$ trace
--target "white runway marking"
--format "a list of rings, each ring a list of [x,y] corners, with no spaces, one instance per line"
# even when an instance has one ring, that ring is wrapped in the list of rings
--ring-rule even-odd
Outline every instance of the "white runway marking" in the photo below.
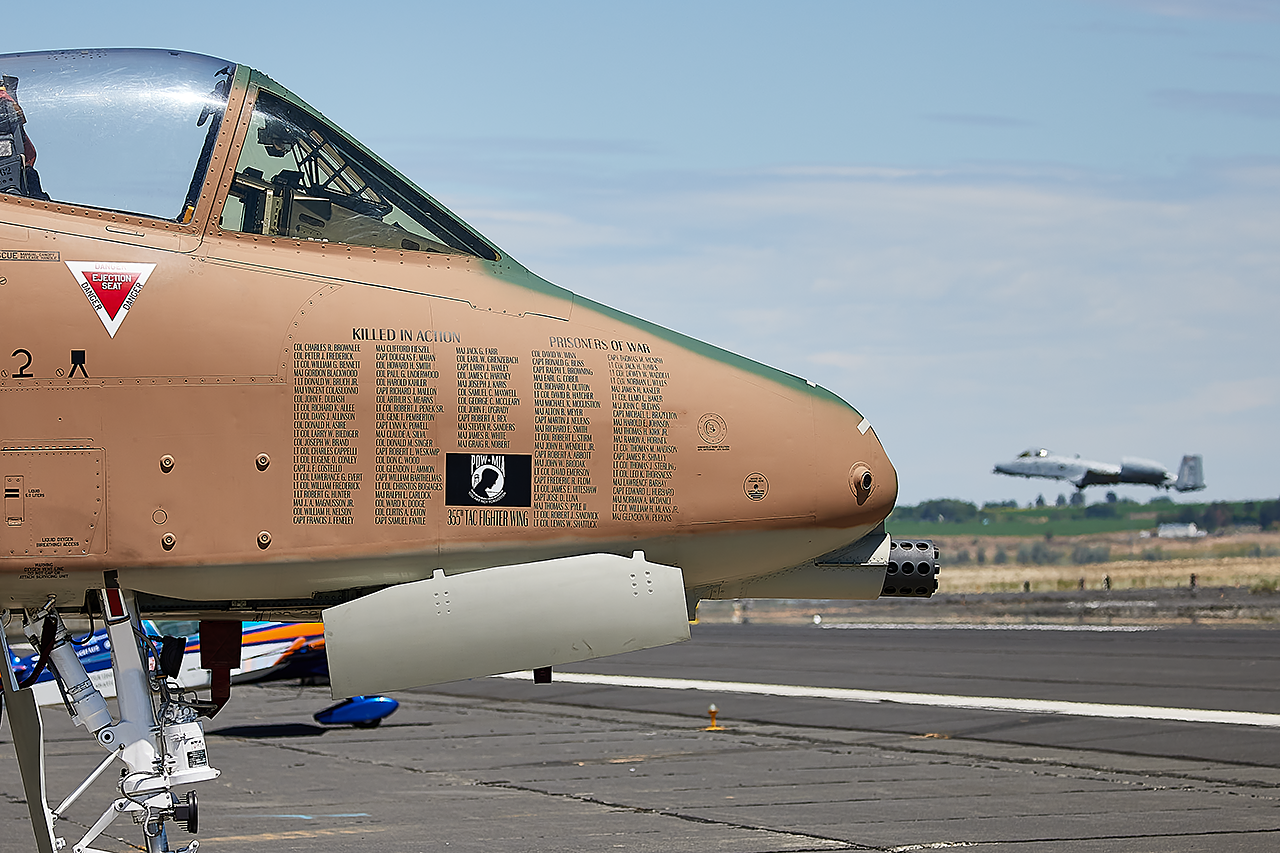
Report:
[[[1159,626],[1055,624],[1046,623],[1042,624],[1013,623],[1005,624],[964,623],[837,623],[820,625],[822,629],[844,630],[850,629],[911,630],[963,630],[986,631],[1036,631],[1122,633],[1148,632],[1160,630]]]
[[[710,692],[822,699],[871,703],[891,703],[951,708],[1123,719],[1144,719],[1178,722],[1212,723],[1280,728],[1280,714],[1131,705],[886,691],[702,680],[557,672],[554,677],[559,683],[678,690],[696,690]],[[501,678],[532,680],[532,673],[527,671],[493,676]]]

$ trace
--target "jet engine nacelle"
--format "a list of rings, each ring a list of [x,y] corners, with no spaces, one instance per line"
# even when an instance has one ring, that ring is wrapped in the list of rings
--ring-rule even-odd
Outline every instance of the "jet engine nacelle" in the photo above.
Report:
[[[536,669],[689,640],[682,570],[647,562],[639,551],[631,559],[611,554],[592,554],[448,575],[438,568],[431,579],[391,587],[323,611],[332,694],[337,699],[520,670]]]
[[[1132,457],[1123,457],[1119,482],[1129,484],[1138,484],[1162,486],[1166,484],[1169,479],[1168,470],[1158,462]]]

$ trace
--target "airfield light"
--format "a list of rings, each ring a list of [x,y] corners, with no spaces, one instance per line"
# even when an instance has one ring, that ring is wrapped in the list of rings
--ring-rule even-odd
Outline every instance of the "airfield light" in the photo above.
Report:
[[[709,731],[722,731],[726,729],[722,726],[719,726],[716,721],[718,710],[717,706],[713,703],[709,706],[708,711],[710,718],[710,725],[703,730]]]

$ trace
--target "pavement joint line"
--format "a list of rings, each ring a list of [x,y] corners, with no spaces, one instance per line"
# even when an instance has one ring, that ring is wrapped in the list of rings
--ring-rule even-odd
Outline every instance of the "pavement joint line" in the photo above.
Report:
[[[1280,833],[1280,826],[1268,828],[1245,829],[1202,830],[1191,832],[1157,832],[1141,834],[1128,834],[1063,836],[1023,839],[988,839],[978,842],[974,846],[1012,845],[1076,843],[1092,841],[1144,841],[1148,842],[1159,839],[1192,838],[1209,838],[1240,835],[1245,836],[1262,834],[1267,835]]]
[[[876,851],[886,851],[886,848],[863,845],[845,840],[822,835],[734,822],[699,816],[669,809],[629,805],[584,795],[567,792],[557,792],[505,781],[482,781],[477,783],[481,787],[501,788],[561,798],[628,811],[639,814],[646,814],[673,818],[694,823],[729,827],[744,830],[812,840],[839,847],[827,846],[811,849],[815,851],[838,849]],[[790,853],[808,853],[808,851],[797,850]]]
[[[1005,770],[1014,767],[1029,769],[1033,775],[1060,776],[1083,778],[1076,774],[1053,768],[1063,768],[1101,777],[1112,783],[1129,786],[1151,787],[1153,783],[1145,780],[1153,778],[1168,778],[1201,783],[1208,787],[1190,786],[1194,790],[1203,790],[1260,799],[1276,800],[1280,798],[1255,793],[1232,790],[1237,788],[1273,790],[1280,786],[1274,783],[1245,779],[1226,780],[1212,775],[1197,775],[1186,771],[1151,768],[1123,768],[1068,760],[1064,758],[1030,758],[1007,755],[996,757],[984,754],[976,755],[967,751],[942,751],[911,747],[869,744],[865,747],[888,752],[932,755],[939,758],[941,763],[972,767],[984,766],[990,769]],[[978,740],[969,743],[986,745],[990,742]],[[952,740],[952,744],[964,744],[965,740]],[[1218,766],[1238,767],[1217,761]],[[1259,765],[1238,765],[1253,769]]]
[[[1018,767],[1031,770],[1034,775],[1085,777],[1104,776],[1115,784],[1144,787],[1151,786],[1150,778],[1167,778],[1201,784],[1192,786],[1196,790],[1208,785],[1208,792],[1216,791],[1272,801],[1277,797],[1244,791],[1230,790],[1234,788],[1273,790],[1279,786],[1275,783],[1243,778],[1226,779],[1207,773],[1197,774],[1183,769],[1146,767],[1132,768],[1069,759],[1061,750],[1051,750],[1052,755],[1045,755],[1043,746],[1020,744],[1005,744],[966,737],[943,741],[929,740],[929,747],[915,737],[896,732],[875,733],[895,735],[902,742],[888,743],[880,737],[850,741],[842,739],[832,740],[832,730],[801,727],[805,731],[783,731],[770,724],[750,723],[737,731],[768,739],[802,743],[811,747],[841,750],[870,750],[898,755],[927,756],[932,763],[1003,770]],[[1030,747],[1041,753],[1031,757],[1013,754],[1002,748],[995,754],[972,750],[981,746],[991,747],[1012,746],[1016,753]],[[1189,761],[1196,766],[1203,764],[1202,760],[1175,758],[1167,759],[1180,767]],[[1256,768],[1261,765],[1214,762],[1215,766]],[[552,703],[553,709],[544,709],[543,713],[559,714],[564,707]],[[1085,750],[1113,758],[1118,754],[1111,751]],[[435,698],[415,697],[424,704],[434,704]],[[1137,757],[1127,753],[1118,753],[1122,756]]]
[[[607,686],[684,690],[875,703],[890,703],[963,709],[1124,719],[1143,719],[1175,722],[1212,723],[1280,729],[1280,714],[1253,712],[1096,703],[906,692],[686,679],[562,672],[555,675],[556,679],[565,683]],[[531,671],[494,675],[498,678],[531,680]]]
[[[1039,745],[1007,744],[970,738],[922,741],[899,732],[878,733],[870,739],[859,737],[852,741],[842,738],[831,739],[835,731],[825,728],[799,727],[802,731],[784,731],[771,724],[748,723],[741,732],[766,739],[798,742],[812,747],[926,756],[936,763],[1003,770],[1018,767],[1031,770],[1034,775],[1067,776],[1104,776],[1114,783],[1127,786],[1150,787],[1152,778],[1164,778],[1200,784],[1191,786],[1196,791],[1207,785],[1206,793],[1220,793],[1275,801],[1278,797],[1255,792],[1259,790],[1275,790],[1280,784],[1254,779],[1224,779],[1215,774],[1190,772],[1182,766],[1189,763],[1199,768],[1205,760],[1172,757],[1162,760],[1177,765],[1173,767],[1119,767],[1105,763],[1074,760],[1068,757],[1082,751],[1049,749]],[[403,697],[422,705],[443,708],[483,706],[491,712],[506,713],[514,709],[488,704],[486,700],[442,694]],[[522,707],[515,713],[531,716],[566,714],[574,718],[595,713],[589,709],[520,700],[513,703]],[[272,743],[268,738],[262,743],[319,756],[325,755],[324,751],[300,749],[297,744]],[[1218,761],[1211,763],[1216,767],[1271,769],[1269,765],[1244,764]],[[1139,755],[1102,750],[1084,750],[1099,753],[1098,758],[1121,756],[1143,758]],[[410,772],[435,774],[430,768],[402,767]],[[363,759],[361,763],[391,767],[401,766]],[[1034,747],[1038,754],[1033,757],[1015,754]],[[894,743],[884,742],[883,733],[895,736]],[[474,779],[462,776],[463,784],[478,784]],[[997,747],[997,754],[991,754],[981,747]],[[273,690],[273,685],[259,685],[258,689]],[[643,716],[662,712],[638,712]]]

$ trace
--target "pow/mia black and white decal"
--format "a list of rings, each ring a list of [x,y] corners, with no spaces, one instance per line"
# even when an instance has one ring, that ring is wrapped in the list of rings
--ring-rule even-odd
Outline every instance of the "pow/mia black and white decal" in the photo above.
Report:
[[[447,506],[512,507],[530,507],[532,492],[532,456],[527,454],[480,454],[450,453],[446,456],[446,475],[445,494]]]

